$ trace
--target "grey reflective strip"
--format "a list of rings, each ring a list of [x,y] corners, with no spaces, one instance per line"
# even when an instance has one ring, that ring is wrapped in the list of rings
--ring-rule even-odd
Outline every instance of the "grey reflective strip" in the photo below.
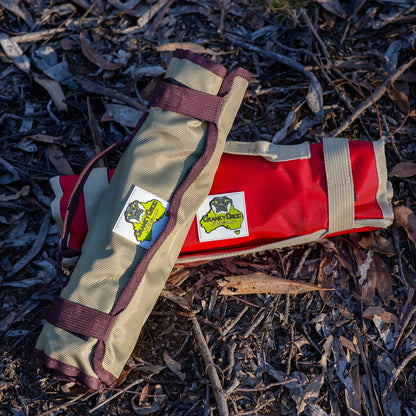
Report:
[[[96,215],[96,210],[99,202],[103,193],[108,186],[108,172],[107,168],[94,168],[89,175],[83,188],[85,205],[85,209],[88,228],[90,228],[93,221]]]
[[[328,138],[323,140],[323,149],[328,191],[328,208],[329,222],[328,233],[334,233],[349,230],[354,228],[354,220],[355,216],[354,209],[354,188],[349,148],[348,139],[336,138]]]
[[[227,141],[226,143],[224,152],[227,153],[239,155],[254,156],[261,156],[270,161],[275,162],[282,162],[286,161],[310,158],[310,148],[308,142],[294,145],[278,145],[265,141],[249,142]]]

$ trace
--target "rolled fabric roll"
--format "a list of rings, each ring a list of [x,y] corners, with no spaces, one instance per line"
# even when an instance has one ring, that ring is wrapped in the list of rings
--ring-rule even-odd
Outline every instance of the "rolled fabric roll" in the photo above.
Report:
[[[103,193],[94,215],[78,261],[65,288],[53,303],[46,317],[46,322],[37,342],[34,356],[63,378],[78,381],[93,389],[115,384],[136,343],[142,327],[151,311],[177,258],[197,210],[208,194],[228,135],[251,76],[248,71],[238,68],[228,73],[222,65],[205,59],[189,51],[179,50],[174,53],[164,78],[155,91],[148,114],[142,119],[137,132],[124,152],[110,183]],[[93,166],[89,164],[79,179],[81,184],[85,181]]]

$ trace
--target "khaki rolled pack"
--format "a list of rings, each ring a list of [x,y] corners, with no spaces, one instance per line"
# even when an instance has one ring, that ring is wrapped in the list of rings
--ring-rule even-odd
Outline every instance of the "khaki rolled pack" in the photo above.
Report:
[[[205,59],[188,51],[177,49],[168,67],[164,78],[155,91],[149,111],[141,121],[137,132],[124,152],[110,183],[101,197],[78,260],[65,287],[53,303],[46,317],[46,322],[37,341],[34,356],[62,378],[77,381],[93,389],[114,385],[135,345],[141,329],[152,309],[178,256],[197,210],[208,195],[228,135],[252,74],[240,67],[228,73],[222,65]],[[92,170],[93,164],[88,164],[80,179],[81,184]]]

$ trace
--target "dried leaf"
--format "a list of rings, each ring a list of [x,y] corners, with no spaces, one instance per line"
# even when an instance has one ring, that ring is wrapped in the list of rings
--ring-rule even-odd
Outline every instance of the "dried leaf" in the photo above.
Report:
[[[30,70],[30,62],[26,55],[25,55],[20,47],[14,40],[10,38],[4,33],[0,33],[0,43],[2,47],[4,52],[13,62],[18,68],[28,74],[29,74]]]
[[[37,134],[33,135],[27,136],[24,138],[40,142],[55,144],[59,144],[63,141],[64,137],[65,136],[52,136],[41,134]]]
[[[33,22],[33,20],[31,16],[27,10],[26,11],[25,7],[20,4],[20,0],[0,0],[0,5],[4,7],[10,11],[18,17],[22,18],[29,26],[32,26]]]
[[[138,120],[139,120],[143,113],[144,112],[138,111],[138,110],[125,105],[108,103],[104,102],[104,104],[108,114],[108,116],[104,115],[102,121],[108,121],[113,120],[123,126],[133,128],[137,125]]]
[[[412,162],[403,162],[395,165],[391,171],[389,176],[395,176],[401,178],[407,178],[412,176],[416,174],[416,163]]]
[[[387,88],[387,92],[391,100],[396,104],[400,111],[404,113],[405,114],[409,114],[411,110],[410,105],[408,98],[403,92],[398,90],[391,81]]]
[[[172,42],[174,43],[170,43],[162,45],[156,47],[156,50],[160,52],[173,51],[174,51],[179,48],[180,49],[184,49],[189,50],[195,53],[199,54],[220,55],[224,53],[220,52],[216,52],[208,48],[203,47],[202,45],[188,42],[181,43],[179,42]]]
[[[30,190],[30,189],[29,185],[26,185],[19,191],[14,194],[10,195],[8,195],[0,194],[0,201],[10,201],[19,199],[22,196],[27,196]]]
[[[50,215],[51,214],[47,213],[44,218],[41,225],[35,241],[30,249],[23,258],[20,259],[12,268],[6,276],[6,278],[9,278],[21,270],[39,253],[42,248],[48,233]]]
[[[62,152],[59,148],[59,147],[54,144],[50,144],[47,148],[47,154],[49,159],[56,169],[58,173],[65,175],[73,175],[74,173],[69,163],[64,157]]]
[[[348,16],[341,5],[338,0],[317,0],[318,3],[326,10],[335,15],[344,19]]]
[[[396,226],[404,228],[410,240],[416,245],[416,216],[410,208],[403,206],[399,206],[394,208],[395,222]]]
[[[320,396],[320,390],[324,382],[324,374],[320,374],[311,381],[305,384],[302,384],[298,387],[292,390],[292,399],[296,402],[297,410],[298,415],[302,413],[307,405],[314,402],[313,401]]]
[[[390,257],[397,255],[394,245],[391,240],[389,240],[374,232],[370,232],[366,233],[360,233],[350,234],[351,239],[359,244],[359,246],[366,250],[373,251],[376,253],[382,254]]]
[[[302,104],[290,111],[285,121],[284,125],[280,130],[276,132],[274,136],[273,135],[272,143],[276,144],[282,141],[286,136],[289,130],[293,129],[293,128],[299,119],[300,115],[300,109],[302,105]]]
[[[345,398],[349,416],[356,416],[361,414],[361,391],[360,368],[357,354],[351,354],[348,352],[347,356],[350,367],[350,376],[352,384],[354,388],[352,390],[345,388]]]
[[[136,80],[139,80],[144,77],[150,77],[155,78],[166,73],[166,69],[158,65],[153,65],[155,66],[145,66],[140,68],[135,71],[135,76]]]
[[[170,356],[166,351],[163,353],[163,357],[165,362],[168,367],[174,374],[178,376],[178,378],[182,381],[184,381],[186,377],[186,374],[185,374],[180,371],[181,369],[181,364],[177,361],[170,357]]]
[[[166,5],[169,1],[170,0],[160,0],[154,4],[144,12],[142,16],[138,19],[137,24],[139,28],[143,27],[157,14],[160,9]]]
[[[324,118],[323,99],[322,87],[317,79],[313,79],[309,84],[308,93],[306,97],[309,108],[321,119]]]
[[[46,90],[52,99],[56,107],[59,112],[65,111],[66,112],[68,111],[65,96],[59,83],[56,81],[46,76],[33,73],[34,80]]]
[[[124,63],[113,63],[109,61],[102,56],[93,48],[91,44],[84,39],[81,32],[80,37],[81,49],[85,57],[91,62],[96,65],[105,70],[116,70],[122,67]]]
[[[331,289],[323,289],[318,286],[306,283],[287,280],[270,276],[263,273],[258,272],[246,275],[239,275],[229,276],[217,282],[221,289],[220,292],[221,295],[231,295],[254,294],[264,293],[279,294],[300,294],[315,290],[333,290]]]
[[[320,287],[325,288],[332,288],[333,282],[333,275],[332,271],[337,264],[336,258],[330,254],[320,262],[318,274],[318,282]],[[328,301],[331,292],[320,290],[319,292],[321,297],[324,302]]]
[[[19,177],[17,170],[12,165],[2,158],[0,156],[0,184],[5,185],[16,181],[20,178]],[[9,173],[5,173],[5,171],[7,172]]]
[[[387,266],[383,260],[378,256],[374,254],[373,258],[375,269],[376,274],[377,272],[376,288],[379,295],[383,301],[384,305],[389,305],[390,301],[394,300],[394,296],[393,289],[392,279]]]
[[[363,313],[363,318],[373,320],[375,316],[379,316],[385,323],[396,323],[398,322],[398,318],[394,314],[387,311],[382,307],[380,306],[369,306]]]

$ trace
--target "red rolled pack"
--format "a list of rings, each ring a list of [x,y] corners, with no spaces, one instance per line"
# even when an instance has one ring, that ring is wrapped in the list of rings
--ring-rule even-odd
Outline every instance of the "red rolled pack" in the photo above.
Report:
[[[190,229],[177,262],[181,263],[208,260],[307,243],[331,236],[353,232],[368,231],[389,226],[394,218],[391,206],[392,189],[388,181],[383,142],[353,141],[336,138],[327,138],[321,144],[275,145],[268,142],[227,142],[209,195],[199,209]],[[69,252],[80,251],[89,226],[94,219],[95,209],[113,174],[112,170],[95,168],[86,182],[70,229]],[[51,183],[56,196],[52,204],[52,213],[61,229],[71,193],[78,179],[77,175],[53,177]],[[146,201],[138,201],[141,215],[146,216]],[[126,218],[134,228],[134,222],[142,224],[144,220]]]

